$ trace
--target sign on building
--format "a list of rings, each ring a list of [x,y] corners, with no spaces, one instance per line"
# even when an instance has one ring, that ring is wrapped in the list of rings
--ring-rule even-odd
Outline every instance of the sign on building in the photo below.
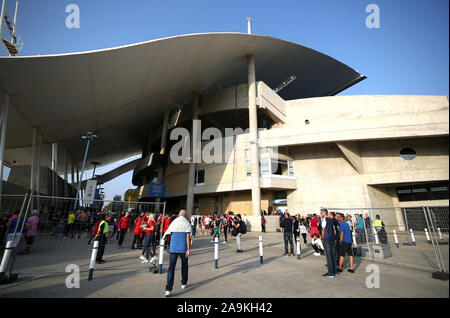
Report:
[[[84,205],[92,205],[94,201],[96,192],[97,180],[94,180],[90,179],[92,180],[87,180],[85,194],[85,200]]]
[[[165,197],[166,188],[165,184],[150,184],[149,193],[149,197],[161,198]]]

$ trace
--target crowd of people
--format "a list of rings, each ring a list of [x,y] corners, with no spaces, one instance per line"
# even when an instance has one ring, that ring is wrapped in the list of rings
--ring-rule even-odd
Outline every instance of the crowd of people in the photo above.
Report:
[[[328,271],[322,276],[331,278],[341,273],[345,257],[348,256],[350,266],[347,272],[354,273],[354,250],[352,233],[355,232],[355,243],[359,244],[374,240],[372,231],[374,227],[382,243],[386,243],[387,239],[383,223],[378,214],[373,223],[368,214],[358,214],[354,215],[330,212],[323,208],[319,214],[291,215],[287,212],[279,211],[261,212],[261,231],[265,233],[266,215],[279,215],[279,229],[283,234],[285,256],[294,256],[294,244],[297,240],[302,241],[305,246],[309,244],[314,251],[313,255],[318,256],[326,255],[326,264]],[[166,233],[177,216],[160,213],[142,212],[132,215],[129,210],[121,214],[92,212],[88,210],[70,211],[66,217],[55,212],[47,223],[50,235],[56,237],[60,232],[64,238],[78,239],[89,236],[88,247],[94,241],[99,241],[96,263],[105,263],[103,256],[106,244],[111,242],[115,236],[118,248],[123,248],[125,236],[131,231],[132,238],[131,249],[137,249],[141,250],[139,258],[142,263],[154,262],[156,258],[156,248],[160,243],[160,239],[164,237],[164,245],[165,249],[171,250],[171,235]],[[190,240],[197,235],[207,235],[211,237],[211,243],[223,237],[222,244],[227,244],[230,235],[236,238],[237,253],[243,252],[241,236],[246,233],[246,225],[240,214],[228,213],[222,214],[191,215],[187,221],[190,225]],[[20,218],[17,212],[6,214],[0,219],[0,225],[2,245],[14,238],[13,247],[17,246],[19,234],[22,230],[26,241],[25,248],[21,253],[25,254],[29,253],[40,227],[39,214],[38,210],[33,210],[27,219]]]
[[[354,256],[356,248],[353,243],[357,245],[374,240],[374,234],[371,230],[374,228],[382,244],[387,244],[387,237],[381,217],[377,215],[373,223],[368,214],[355,214],[354,218],[349,214],[330,212],[326,209],[322,209],[320,215],[314,214],[307,214],[307,216],[295,215],[290,216],[288,212],[279,212],[280,218],[279,223],[284,239],[285,256],[294,256],[294,242],[302,236],[304,244],[307,245],[307,239],[308,233],[311,239],[310,244],[314,251],[313,255],[318,256],[325,255],[327,263],[327,273],[323,274],[324,277],[332,278],[342,272],[343,265],[345,257],[349,257],[349,267],[348,272],[354,273]],[[264,213],[261,216],[261,224],[265,223],[264,218]],[[355,232],[355,240],[353,240],[352,233]]]

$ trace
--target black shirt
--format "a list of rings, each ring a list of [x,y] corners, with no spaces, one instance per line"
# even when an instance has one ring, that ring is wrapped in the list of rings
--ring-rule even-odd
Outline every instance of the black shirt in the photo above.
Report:
[[[289,218],[283,218],[283,220],[281,222],[281,227],[284,228],[284,232],[288,232],[292,233],[293,223],[293,221]]]

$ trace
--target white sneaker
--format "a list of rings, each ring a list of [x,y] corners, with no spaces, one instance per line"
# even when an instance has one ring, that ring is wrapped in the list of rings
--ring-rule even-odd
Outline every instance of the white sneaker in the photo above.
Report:
[[[165,291],[165,296],[168,297],[172,294],[171,293],[170,291]]]
[[[149,262],[151,263],[155,261],[156,259],[157,261],[157,257],[155,256],[153,256],[150,260]]]
[[[141,262],[142,263],[149,263],[149,260],[146,259]]]
[[[223,244],[227,244],[227,241],[223,241]]]
[[[146,259],[142,254],[139,258],[142,260],[146,260]]]
[[[318,256],[320,256],[320,253],[316,253],[318,252],[314,253],[313,255]]]
[[[188,288],[190,285],[191,284],[186,283],[188,284],[182,285],[181,284],[181,288],[184,289]]]

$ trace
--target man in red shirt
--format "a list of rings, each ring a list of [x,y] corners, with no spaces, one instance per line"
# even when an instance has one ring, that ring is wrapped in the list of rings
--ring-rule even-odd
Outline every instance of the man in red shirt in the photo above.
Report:
[[[128,212],[126,212],[125,216],[124,216],[119,220],[118,225],[119,238],[118,243],[118,247],[121,248],[124,240],[125,234],[129,231],[130,223],[130,213]]]
[[[265,233],[266,231],[265,227],[266,221],[264,216],[262,212],[261,215],[261,222],[262,232]]]
[[[92,240],[93,240],[96,235],[98,231],[98,227],[100,223],[102,220],[101,216],[94,226],[93,230],[91,232],[91,236],[87,244],[89,247]]]
[[[135,245],[137,242],[137,247],[140,248],[142,248],[142,234],[143,230],[141,226],[143,224],[145,215],[142,211],[140,215],[140,216],[135,219],[134,222],[134,236],[131,249],[135,249]]]
[[[164,222],[162,222],[162,237],[163,237],[169,226],[171,222],[171,221],[168,215],[166,214],[164,218]],[[165,243],[165,247],[170,247],[170,236],[168,236]]]

